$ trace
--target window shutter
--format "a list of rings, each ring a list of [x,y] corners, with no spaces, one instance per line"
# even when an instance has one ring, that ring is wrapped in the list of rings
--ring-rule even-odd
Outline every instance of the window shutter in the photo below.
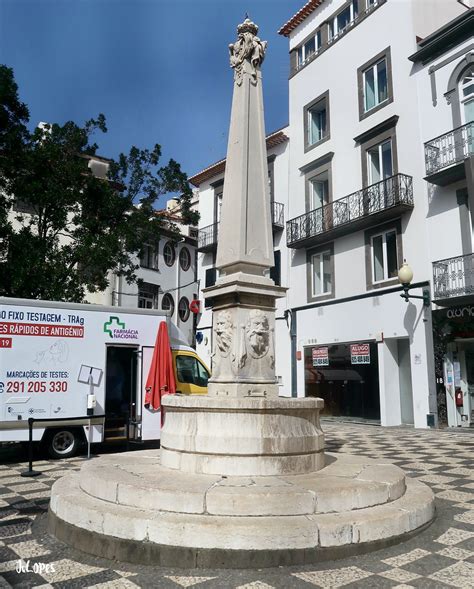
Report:
[[[206,270],[205,281],[205,288],[210,287],[214,285],[216,281],[216,268],[214,267]]]
[[[275,264],[270,270],[270,278],[274,281],[276,285],[280,286],[281,284],[281,254],[280,250],[276,250],[275,252],[274,250],[274,260]]]

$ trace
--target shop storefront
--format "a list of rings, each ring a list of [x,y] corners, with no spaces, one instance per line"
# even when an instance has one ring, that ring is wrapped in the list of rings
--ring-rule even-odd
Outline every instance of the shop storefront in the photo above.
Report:
[[[322,415],[348,417],[375,420],[380,420],[379,370],[377,344],[373,342],[354,342],[350,343],[304,347],[305,379],[305,397],[322,397],[326,403]]]
[[[448,425],[452,427],[464,426],[465,427],[474,426],[474,304],[467,304],[434,311],[433,318],[436,376],[439,384],[438,397],[438,408],[445,403],[446,420]]]

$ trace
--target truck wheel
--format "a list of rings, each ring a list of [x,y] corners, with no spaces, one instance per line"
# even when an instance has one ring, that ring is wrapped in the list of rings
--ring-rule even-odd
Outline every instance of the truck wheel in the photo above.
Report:
[[[49,432],[46,440],[46,444],[49,455],[53,458],[58,459],[63,459],[72,457],[76,455],[82,443],[83,439],[79,432],[77,430],[69,429],[54,429]]]

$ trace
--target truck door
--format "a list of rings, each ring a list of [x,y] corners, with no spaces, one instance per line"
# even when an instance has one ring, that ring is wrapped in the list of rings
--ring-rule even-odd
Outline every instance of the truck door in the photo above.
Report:
[[[127,430],[130,421],[135,421],[137,386],[137,354],[138,348],[134,346],[107,346],[105,385],[105,441],[118,441],[127,439]]]
[[[184,394],[207,394],[207,386],[210,375],[208,370],[196,355],[191,352],[181,351],[173,351],[173,358],[175,365],[175,371],[177,392]]]

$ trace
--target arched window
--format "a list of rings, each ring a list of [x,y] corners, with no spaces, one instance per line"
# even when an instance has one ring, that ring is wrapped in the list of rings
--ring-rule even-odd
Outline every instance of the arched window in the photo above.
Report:
[[[462,73],[459,83],[459,97],[461,105],[461,116],[463,124],[466,124],[474,121],[474,66],[472,65]]]
[[[190,313],[189,305],[189,301],[186,297],[182,297],[179,302],[178,307],[178,314],[181,321],[186,322],[189,317]]]
[[[174,311],[174,302],[173,298],[170,293],[165,293],[163,296],[161,306],[162,310],[167,311],[169,311],[171,316],[173,315]]]
[[[171,241],[167,241],[165,245],[163,251],[163,255],[165,262],[167,266],[172,266],[174,263],[176,255],[175,251],[175,247],[173,243]]]

